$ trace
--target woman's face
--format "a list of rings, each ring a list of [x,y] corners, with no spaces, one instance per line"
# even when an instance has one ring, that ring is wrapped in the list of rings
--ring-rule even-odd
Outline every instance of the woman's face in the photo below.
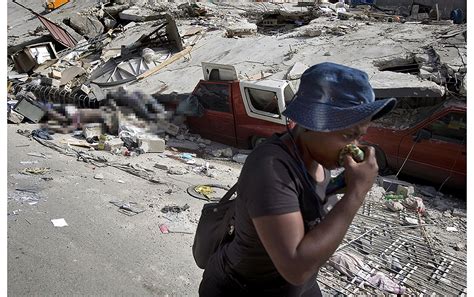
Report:
[[[340,150],[349,144],[359,145],[358,141],[362,135],[366,134],[367,130],[370,125],[370,121],[366,121],[356,126],[343,130],[332,132],[325,132],[307,131],[303,133],[303,140],[310,157],[327,169],[334,169],[340,167],[339,162],[338,164]]]

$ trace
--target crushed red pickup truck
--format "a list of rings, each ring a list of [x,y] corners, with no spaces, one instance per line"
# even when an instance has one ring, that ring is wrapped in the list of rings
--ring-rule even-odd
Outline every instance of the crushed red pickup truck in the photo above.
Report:
[[[187,115],[187,122],[191,132],[197,133],[206,138],[236,147],[243,148],[252,148],[262,140],[269,137],[274,133],[286,131],[286,118],[280,114],[286,108],[286,104],[293,98],[295,92],[292,86],[288,81],[271,79],[255,81],[238,80],[237,74],[233,66],[207,63],[203,63],[204,80],[200,80],[191,95],[179,108],[188,110]],[[193,110],[194,115],[190,115],[189,110]],[[294,124],[290,123],[290,127]]]
[[[456,189],[465,189],[466,185],[466,105],[465,101],[449,100],[427,109],[416,117],[412,123],[407,123],[407,128],[397,130],[393,128],[383,127],[375,122],[373,126],[369,128],[368,133],[361,139],[376,148],[379,167],[382,170],[389,168],[401,173],[423,179],[439,185]]]
[[[286,118],[280,114],[294,95],[293,86],[286,80],[267,80],[251,81],[239,80],[234,67],[229,65],[202,63],[204,79],[200,81],[186,101],[188,110],[193,109],[193,115],[186,116],[190,131],[212,140],[240,148],[251,148],[274,133],[286,131]],[[389,169],[447,187],[465,189],[466,185],[466,102],[449,100],[434,106],[427,107],[412,120],[399,116],[405,124],[402,128],[385,127],[380,123],[384,121],[390,123],[391,119],[383,118],[374,124],[361,140],[376,147],[377,158],[381,172]],[[290,128],[294,123],[290,122]]]

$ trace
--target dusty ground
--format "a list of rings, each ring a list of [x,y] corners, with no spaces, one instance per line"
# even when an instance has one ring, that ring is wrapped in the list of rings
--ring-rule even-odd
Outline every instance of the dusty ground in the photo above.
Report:
[[[58,153],[36,142],[16,133],[18,128],[32,129],[32,125],[8,125],[8,191],[10,198],[8,205],[8,293],[12,296],[62,296],[66,295],[111,296],[123,295],[132,296],[194,296],[203,272],[195,265],[191,252],[193,235],[176,233],[162,234],[158,224],[168,221],[165,216],[176,222],[190,222],[194,225],[204,201],[193,198],[184,191],[188,186],[201,183],[217,183],[217,180],[195,174],[180,176],[168,176],[161,174],[167,184],[155,184],[115,168],[98,168]],[[146,211],[130,217],[117,211],[117,207],[108,202],[112,200],[133,201],[145,206]],[[231,183],[237,174],[236,170],[224,165],[216,165],[219,183]],[[34,191],[40,198],[36,205],[16,201],[15,189]],[[190,205],[190,209],[176,218],[171,214],[163,214],[160,209],[169,204]],[[17,171],[27,167],[49,167],[52,171],[40,176],[21,175]],[[163,159],[156,154],[147,154],[136,157],[133,161],[152,168],[154,163]],[[69,226],[61,228],[54,227],[50,220],[64,218]],[[51,160],[27,155],[32,152],[50,154]],[[104,175],[104,180],[93,179],[98,172]],[[30,192],[21,192],[21,197],[32,197]],[[23,165],[21,161],[37,161],[38,163]],[[52,177],[51,181],[44,181],[42,177]],[[174,191],[170,194],[164,193],[170,188]],[[228,168],[234,172],[228,174]]]

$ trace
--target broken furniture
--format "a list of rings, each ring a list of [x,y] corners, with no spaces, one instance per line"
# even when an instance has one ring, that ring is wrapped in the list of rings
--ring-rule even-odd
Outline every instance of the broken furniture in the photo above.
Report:
[[[58,58],[57,54],[52,43],[50,42],[45,42],[27,46],[22,50],[12,55],[11,58],[14,62],[16,70],[20,73],[24,73],[29,72],[35,69],[40,65],[45,62],[49,60],[53,60]]]

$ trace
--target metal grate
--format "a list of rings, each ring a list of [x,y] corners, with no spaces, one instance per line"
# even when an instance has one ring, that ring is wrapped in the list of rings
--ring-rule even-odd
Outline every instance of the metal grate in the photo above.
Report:
[[[371,269],[370,274],[380,271],[397,283],[406,287],[406,294],[434,294],[444,296],[461,295],[466,294],[467,286],[466,260],[458,259],[434,247],[428,234],[423,229],[425,225],[432,225],[436,223],[428,217],[423,217],[423,223],[417,226],[405,225],[405,218],[419,218],[416,212],[407,210],[396,213],[388,211],[382,203],[366,201],[360,209],[347,233],[344,241],[338,249],[347,251],[362,257],[364,261]],[[342,275],[327,264],[320,270],[318,281],[323,292],[327,292],[331,295],[374,295],[389,294],[364,282],[359,275],[352,278]]]

